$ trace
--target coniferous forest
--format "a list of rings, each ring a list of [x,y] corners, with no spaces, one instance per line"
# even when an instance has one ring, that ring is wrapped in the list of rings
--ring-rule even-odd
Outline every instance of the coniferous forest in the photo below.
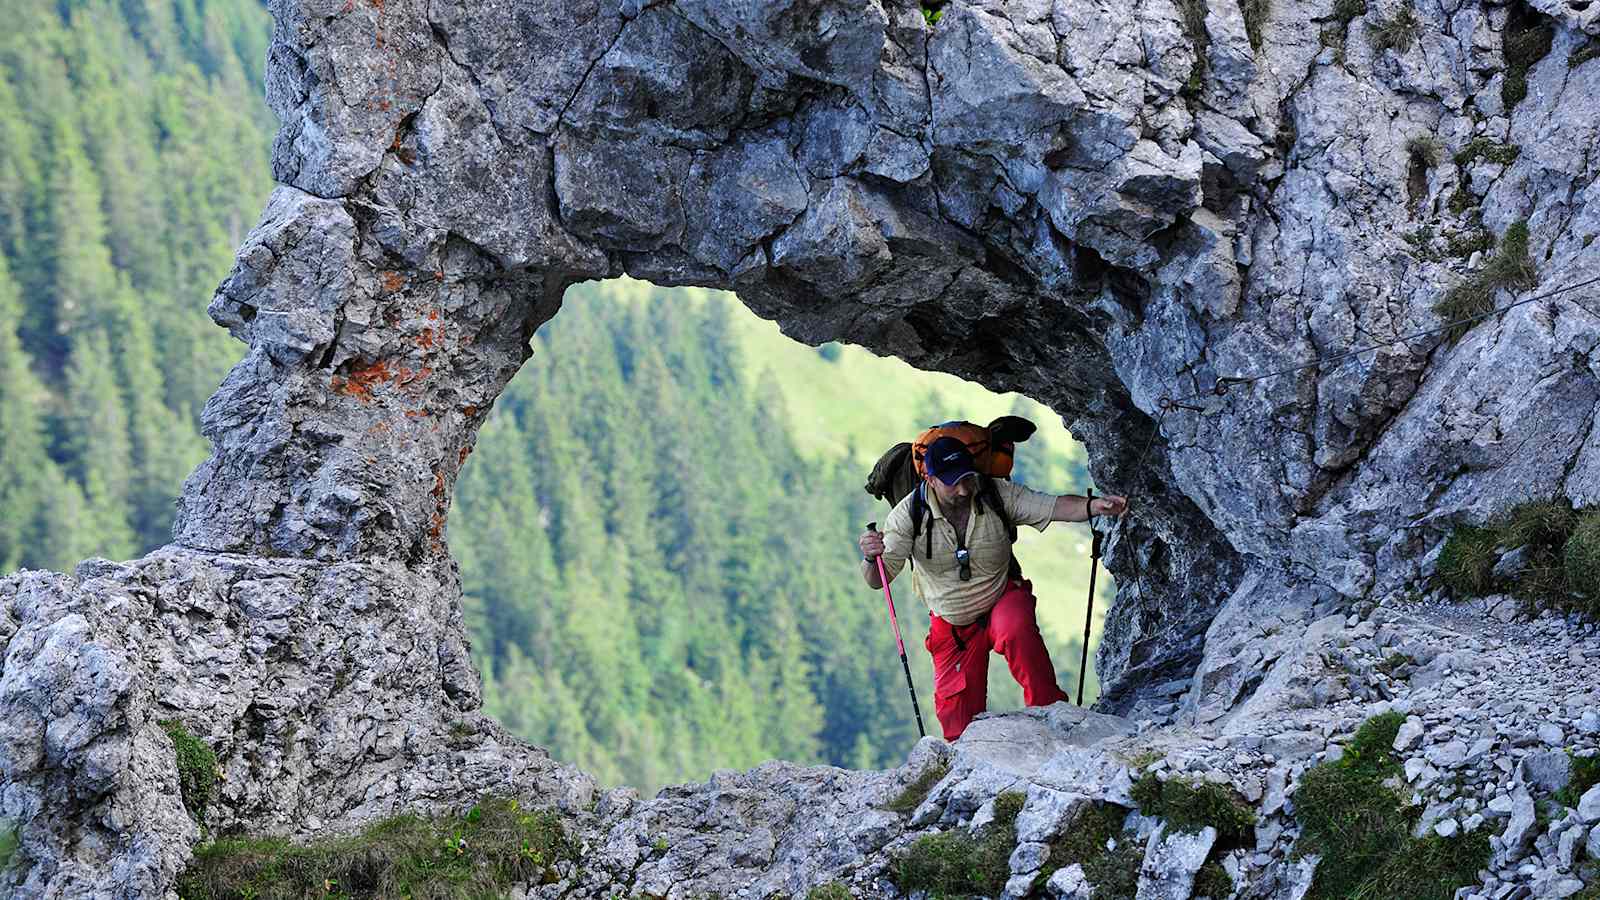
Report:
[[[649,789],[775,758],[863,767],[899,764],[917,735],[882,597],[859,582],[854,541],[863,524],[888,512],[860,490],[870,459],[915,423],[969,415],[908,369],[885,387],[902,418],[860,410],[839,428],[870,447],[819,442],[811,371],[775,364],[750,314],[729,296],[621,281],[577,286],[533,342],[534,355],[498,402],[459,481],[448,537],[462,569],[469,625],[490,711],[511,729],[608,782]],[[260,94],[270,20],[257,0],[0,0],[8,26],[0,35],[0,574],[24,567],[69,571],[83,557],[133,558],[167,542],[180,482],[207,453],[197,414],[243,349],[205,316],[205,305],[272,188],[267,156],[275,123]],[[1056,526],[1022,557],[1046,603],[1082,605],[1082,535],[1064,539]],[[1043,490],[1082,490],[1081,451],[1057,428],[1019,452],[1019,476]],[[923,608],[900,581],[895,595],[926,722],[934,729]],[[856,348],[803,349],[840,377],[881,362]],[[1075,685],[1079,645],[1047,631],[1063,687]],[[996,656],[991,705],[1019,706],[1021,696]],[[1054,416],[1020,400],[1015,409],[1052,428]]]

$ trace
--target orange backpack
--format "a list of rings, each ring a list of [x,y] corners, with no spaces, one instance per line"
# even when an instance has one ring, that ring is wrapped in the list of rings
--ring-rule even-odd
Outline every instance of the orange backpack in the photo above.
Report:
[[[1016,541],[1016,528],[1007,515],[992,482],[996,478],[1009,478],[1014,462],[1015,443],[1027,440],[1037,429],[1030,420],[1014,416],[1003,416],[985,427],[964,421],[951,421],[924,430],[914,441],[897,444],[881,457],[874,467],[865,485],[868,493],[895,506],[909,493],[919,492],[913,511],[913,542],[922,534],[924,515],[931,515],[921,493],[925,471],[924,456],[929,445],[941,437],[952,436],[962,440],[972,454],[981,482],[976,509],[981,515],[986,503],[1000,515],[1011,540]],[[927,553],[931,555],[931,528]],[[1013,558],[1013,574],[1017,572]]]

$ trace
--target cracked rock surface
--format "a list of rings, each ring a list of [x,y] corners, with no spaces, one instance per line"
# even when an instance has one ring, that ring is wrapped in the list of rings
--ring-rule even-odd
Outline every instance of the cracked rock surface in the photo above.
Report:
[[[454,483],[490,407],[573,282],[620,275],[729,289],[801,341],[843,340],[1048,403],[1086,444],[1098,488],[1135,499],[1105,544],[1118,589],[1097,660],[1107,714],[1218,729],[1331,687],[1292,685],[1293,662],[1322,622],[1415,581],[1449,528],[1530,496],[1600,501],[1600,291],[1564,293],[1476,323],[1454,343],[1432,336],[1305,369],[1320,357],[1442,325],[1433,303],[1487,264],[1455,249],[1526,223],[1536,292],[1599,277],[1600,4],[1539,0],[1517,13],[1551,29],[1551,51],[1528,68],[1526,97],[1508,106],[1506,44],[1513,8],[1494,1],[1418,7],[1408,41],[1373,41],[1399,5],[1378,3],[1346,23],[1329,0],[1277,0],[1249,24],[1234,0],[1210,0],[1189,20],[1172,1],[956,0],[930,29],[916,4],[891,0],[537,2],[533,0],[274,0],[266,94],[282,123],[272,151],[277,188],[208,311],[250,348],[202,413],[213,454],[186,481],[171,547],[126,565],[94,564],[74,578],[30,573],[0,581],[5,660],[4,814],[23,821],[20,877],[49,894],[163,890],[186,856],[194,830],[175,808],[154,720],[180,712],[237,767],[216,813],[246,829],[307,836],[413,802],[428,804],[511,783],[545,806],[575,803],[587,782],[476,719],[476,687],[460,628],[460,588],[442,538]],[[463,716],[482,738],[478,763],[424,788]],[[250,764],[242,747],[294,722],[305,727]],[[760,869],[766,840],[747,835],[727,865]],[[390,677],[404,696],[358,699],[347,692]],[[1290,372],[1216,396],[1216,379]],[[338,753],[294,756],[311,739],[332,740]]]

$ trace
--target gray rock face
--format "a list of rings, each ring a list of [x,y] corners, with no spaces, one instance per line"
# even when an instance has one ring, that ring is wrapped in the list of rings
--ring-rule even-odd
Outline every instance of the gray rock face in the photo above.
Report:
[[[1450,239],[1526,221],[1540,291],[1600,272],[1600,188],[1591,151],[1600,139],[1600,62],[1568,65],[1600,28],[1600,6],[1536,0],[1554,33],[1551,53],[1529,69],[1527,99],[1503,108],[1504,5],[1419,6],[1412,46],[1375,51],[1354,22],[1342,54],[1323,44],[1326,4],[1268,16],[1253,47],[1236,3],[1208,5],[1203,68],[1176,3],[957,0],[931,30],[914,4],[876,0],[654,3],[274,0],[266,95],[282,124],[272,151],[277,188],[208,311],[250,348],[202,413],[213,454],[186,481],[171,547],[127,566],[92,565],[80,580],[31,574],[0,581],[7,650],[0,682],[0,815],[20,820],[25,890],[166,889],[195,830],[174,803],[159,718],[180,717],[235,765],[215,815],[250,830],[303,835],[494,785],[552,804],[579,803],[593,788],[481,720],[460,624],[460,588],[443,539],[453,486],[486,413],[573,282],[619,275],[729,289],[801,341],[843,340],[1048,403],[1086,444],[1096,485],[1135,499],[1130,516],[1102,526],[1118,593],[1097,658],[1105,712],[1152,711],[1194,727],[1297,723],[1257,737],[1289,755],[1325,745],[1302,712],[1396,692],[1335,644],[1351,604],[1390,595],[1428,573],[1447,529],[1533,495],[1600,504],[1600,325],[1591,290],[1528,304],[1474,324],[1458,342],[1421,338],[1331,362],[1319,358],[1443,324],[1432,304],[1475,268],[1450,252]],[[1135,726],[1030,718],[997,735],[1043,734],[1037,752],[990,747],[983,775],[954,777],[927,814],[961,820],[1020,780],[1113,803],[1127,794],[1127,768],[1092,748]],[[855,858],[839,843],[741,832],[698,860],[683,853],[638,871],[663,891],[703,865],[770,873],[784,849]],[[865,847],[897,838],[840,786],[838,813]],[[1471,657],[1440,654],[1413,676],[1415,692],[1446,689]],[[820,868],[770,876],[798,892]],[[448,750],[461,721],[474,750]],[[270,748],[244,755],[241,734]]]
[[[294,838],[347,831],[403,810],[443,810],[469,804],[485,790],[577,814],[595,797],[594,781],[516,740],[480,713],[479,683],[463,640],[454,569],[411,567],[383,559],[328,565],[307,561],[233,557],[168,547],[129,565],[90,560],[72,577],[29,571],[0,580],[0,638],[7,647],[0,693],[0,817],[21,821],[19,859],[0,879],[17,896],[161,896],[185,864],[201,832],[181,803],[173,746],[159,722],[175,719],[217,753],[221,772],[204,821],[213,834],[235,829]]]
[[[1150,836],[1137,888],[1136,900],[1187,900],[1191,895],[1195,875],[1203,864],[1217,837],[1216,829],[1207,826],[1197,833],[1170,832],[1163,826]]]

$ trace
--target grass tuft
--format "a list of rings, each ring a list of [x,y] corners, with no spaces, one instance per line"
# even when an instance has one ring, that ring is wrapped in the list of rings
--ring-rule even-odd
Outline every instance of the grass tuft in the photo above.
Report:
[[[1451,288],[1434,306],[1434,312],[1447,322],[1457,322],[1449,331],[1448,339],[1454,341],[1467,332],[1477,321],[1461,322],[1476,316],[1482,316],[1494,309],[1494,295],[1501,288],[1520,290],[1532,287],[1537,281],[1537,271],[1529,253],[1529,233],[1525,222],[1517,222],[1508,227],[1496,253],[1491,256],[1483,268],[1469,277],[1466,281]]]
[[[178,893],[187,900],[296,900],[307,897],[402,897],[456,900],[506,895],[514,884],[553,882],[555,862],[575,858],[578,852],[553,811],[526,812],[513,800],[485,799],[462,814],[432,818],[405,814],[378,822],[362,833],[298,846],[279,839],[226,839],[198,847],[189,869],[179,878]]]
[[[1581,610],[1591,615],[1600,614],[1600,510],[1590,510],[1581,515],[1562,552],[1566,580],[1570,589],[1585,595],[1587,602]]]
[[[1568,63],[1569,69],[1574,69],[1589,61],[1600,58],[1600,38],[1590,38],[1584,44],[1569,56]]]
[[[1401,770],[1392,750],[1393,739],[1405,717],[1393,712],[1368,719],[1350,742],[1340,760],[1315,766],[1305,774],[1295,795],[1296,814],[1303,828],[1296,855],[1315,853],[1322,857],[1308,898],[1319,900],[1355,897],[1376,900],[1450,900],[1458,887],[1474,883],[1479,869],[1487,863],[1490,851],[1487,830],[1446,840],[1433,835],[1419,840],[1409,836],[1419,811],[1404,807],[1398,794],[1382,782]]]
[[[0,873],[9,867],[11,860],[17,849],[19,842],[15,824],[9,820],[0,818]]]
[[[1380,53],[1386,50],[1394,50],[1398,53],[1407,52],[1414,40],[1421,25],[1409,3],[1405,3],[1390,17],[1380,18],[1372,23],[1369,33],[1369,41],[1374,51]]]
[[[1503,34],[1503,51],[1507,66],[1502,83],[1502,99],[1508,114],[1528,93],[1527,77],[1529,70],[1550,52],[1554,31],[1548,19],[1538,13],[1517,4],[1512,6],[1512,11]]]
[[[806,894],[806,900],[853,900],[852,896],[847,887],[841,883],[834,881],[813,888]]]
[[[934,786],[949,773],[949,761],[940,760],[930,765],[895,798],[883,808],[902,814],[910,814],[924,801]]]
[[[1271,0],[1240,0],[1240,9],[1243,17],[1248,39],[1253,49],[1257,51],[1261,49],[1264,39],[1264,26],[1271,10]]]
[[[1001,893],[1009,876],[1009,858],[1016,844],[1015,820],[1025,800],[1025,795],[1013,792],[999,794],[995,802],[995,818],[976,837],[960,830],[925,836],[919,839],[902,855],[892,861],[890,869],[892,881],[904,892],[924,890],[936,897],[970,895],[995,896]]]
[[[1576,808],[1579,801],[1586,792],[1600,783],[1600,755],[1585,757],[1574,756],[1569,749],[1568,754],[1571,761],[1571,777],[1568,784],[1554,795],[1554,799],[1565,807]]]
[[[1492,570],[1498,558],[1496,531],[1462,524],[1452,531],[1438,559],[1437,575],[1456,597],[1482,596],[1490,592],[1492,584]]]
[[[1252,807],[1233,791],[1220,785],[1175,778],[1162,782],[1154,774],[1146,773],[1133,787],[1132,795],[1142,814],[1163,819],[1171,829],[1192,833],[1197,832],[1208,826],[1215,828],[1218,834],[1216,846],[1221,852],[1241,846],[1252,840],[1256,817]]]
[[[197,824],[204,824],[205,812],[217,779],[218,766],[214,752],[202,741],[193,735],[177,720],[165,720],[158,723],[173,743],[178,771],[181,797],[185,807]]]
[[[1235,886],[1233,881],[1219,861],[1213,860],[1207,862],[1197,871],[1193,884],[1191,896],[1198,898],[1211,898],[1211,900],[1225,900],[1232,895]]]
[[[1576,525],[1578,516],[1569,504],[1561,501],[1532,500],[1517,504],[1501,516],[1498,527],[1500,543],[1505,547],[1514,548],[1532,545],[1541,546],[1559,546],[1567,540]]]
[[[1368,9],[1365,0],[1335,0],[1332,12],[1336,20],[1342,25],[1346,26],[1355,19],[1365,15]]]

